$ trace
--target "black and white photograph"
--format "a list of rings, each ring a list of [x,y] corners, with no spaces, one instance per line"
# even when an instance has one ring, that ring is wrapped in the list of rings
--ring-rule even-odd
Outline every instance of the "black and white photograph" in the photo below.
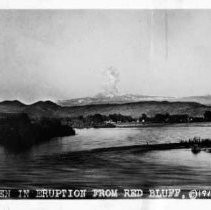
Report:
[[[211,199],[211,51],[211,10],[207,9],[65,9],[42,9],[8,10],[0,9],[0,160],[0,198],[7,199],[175,199]]]

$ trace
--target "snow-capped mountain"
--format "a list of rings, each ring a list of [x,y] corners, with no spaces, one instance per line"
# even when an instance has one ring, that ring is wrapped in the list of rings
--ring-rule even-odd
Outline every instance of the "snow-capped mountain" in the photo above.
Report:
[[[58,104],[62,106],[79,106],[97,104],[119,104],[135,102],[144,101],[171,101],[175,99],[174,97],[169,97],[155,96],[137,95],[133,94],[117,95],[111,95],[99,94],[94,97],[77,98],[75,99],[63,100],[57,101],[57,105]]]

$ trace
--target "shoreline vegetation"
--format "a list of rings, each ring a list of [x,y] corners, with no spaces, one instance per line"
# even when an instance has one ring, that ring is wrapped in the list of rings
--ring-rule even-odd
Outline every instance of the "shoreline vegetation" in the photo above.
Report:
[[[80,151],[71,152],[67,155],[76,155],[94,153],[113,152],[123,152],[125,151],[135,153],[140,153],[153,151],[158,150],[163,150],[182,149],[191,149],[191,153],[197,154],[202,151],[206,152],[211,153],[211,139],[203,139],[196,137],[193,138],[188,140],[182,140],[179,142],[175,143],[171,143],[151,144],[145,144],[141,145],[121,146],[117,147],[99,148],[90,150]]]
[[[71,135],[75,135],[75,130],[71,127],[67,125],[62,125],[61,121],[56,119],[43,118],[39,120],[34,121],[29,118],[27,114],[19,114],[9,113],[5,114],[1,114],[0,123],[0,145],[2,145],[9,150],[17,151],[22,150],[28,149],[34,145],[47,141],[55,137],[67,136]]]
[[[11,151],[20,151],[25,150],[37,144],[50,140],[55,137],[75,135],[75,131],[74,128],[104,128],[127,127],[135,127],[139,126],[144,127],[162,126],[177,123],[207,122],[211,122],[211,112],[207,111],[204,114],[204,118],[192,118],[187,115],[180,115],[158,114],[151,118],[147,117],[144,113],[136,122],[134,118],[128,116],[124,116],[120,114],[115,114],[107,116],[99,114],[91,115],[86,117],[80,116],[77,118],[68,119],[50,118],[43,117],[38,119],[32,119],[25,113],[0,113],[0,145],[3,145],[7,149]],[[129,150],[134,149],[134,152],[142,152],[154,150],[179,149],[182,148],[191,148],[193,153],[197,153],[200,152],[202,147],[207,148],[211,152],[211,139],[200,139],[194,138],[187,141],[180,140],[182,141],[178,143],[151,144],[130,146],[114,148],[105,148],[95,149],[95,152],[100,151],[104,151],[123,150],[127,149]]]
[[[205,111],[203,117],[194,117],[190,116],[187,114],[182,114],[172,115],[168,113],[164,114],[157,114],[153,117],[149,117],[145,114],[143,114],[139,117],[138,118],[134,118],[131,116],[124,115],[118,114],[113,114],[107,115],[97,114],[85,116],[81,115],[77,117],[72,117],[62,118],[63,123],[68,125],[74,128],[105,128],[126,127],[146,127],[161,126],[174,124],[189,123],[211,122],[211,111]]]
[[[128,127],[146,127],[161,126],[173,124],[207,122],[211,122],[211,110],[205,110],[200,116],[196,115],[182,114],[173,114],[165,113],[150,114],[142,113],[136,115],[136,117],[132,115],[124,115],[119,113],[109,112],[99,112],[98,114],[97,110],[93,113],[92,109],[98,106],[86,106],[86,109],[93,114],[87,114],[81,110],[80,115],[75,116],[70,114],[61,115],[61,110],[66,108],[62,108],[58,105],[50,101],[42,102],[38,102],[31,105],[27,106],[18,101],[7,101],[0,103],[0,145],[2,145],[9,149],[18,150],[28,149],[34,145],[44,142],[56,137],[75,135],[75,129],[92,128],[105,128]],[[174,107],[174,113],[176,112],[175,104],[179,103],[172,103],[162,102],[159,104],[170,105]],[[158,102],[149,102],[156,106]],[[136,107],[140,103],[135,103]],[[168,145],[164,146],[160,146],[168,148]],[[99,106],[103,107],[107,104]],[[189,113],[187,109],[187,113]],[[101,114],[106,113],[108,114]]]

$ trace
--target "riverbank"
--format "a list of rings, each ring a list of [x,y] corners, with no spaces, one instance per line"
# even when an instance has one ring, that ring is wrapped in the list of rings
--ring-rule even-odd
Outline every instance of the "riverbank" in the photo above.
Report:
[[[115,147],[99,148],[83,151],[79,151],[71,152],[70,155],[83,154],[83,155],[91,153],[95,153],[95,154],[99,153],[110,152],[121,152],[125,151],[135,153],[152,151],[159,150],[164,150],[183,149],[192,149],[193,153],[195,153],[194,150],[195,147],[199,148],[199,151],[205,151],[211,153],[211,139],[202,139],[194,137],[193,139],[185,140],[187,141],[181,140],[180,142],[176,143],[168,143],[148,144],[139,145],[121,146]]]
[[[1,116],[0,121],[0,144],[10,150],[22,150],[27,149],[34,145],[47,141],[55,137],[60,137],[64,136],[75,135],[75,130],[71,127],[67,125],[63,125],[59,120],[55,119],[44,118],[37,121],[31,121],[27,114],[18,114],[8,113]]]
[[[180,127],[194,126],[201,127],[209,126],[210,128],[210,122],[190,122],[186,123],[121,123],[107,124],[109,125],[103,124],[99,124],[92,126],[76,126],[73,128],[78,129],[84,129],[97,128],[95,129],[104,128],[142,128],[159,127],[165,127],[169,126]]]
[[[127,128],[142,127],[155,127],[164,126],[176,124],[178,123],[118,123],[114,125],[116,126],[114,127],[123,128]],[[186,124],[188,124],[187,122]]]

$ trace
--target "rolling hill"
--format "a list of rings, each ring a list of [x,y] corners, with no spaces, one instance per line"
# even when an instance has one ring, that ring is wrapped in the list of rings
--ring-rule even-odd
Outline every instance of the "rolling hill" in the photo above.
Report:
[[[16,101],[5,101],[0,103],[0,113],[27,113],[30,117],[34,118],[47,117],[54,117],[58,118],[63,117],[74,117],[82,115],[86,116],[91,115],[98,113],[100,114],[107,115],[115,113],[125,115],[129,115],[136,118],[140,117],[144,113],[151,117],[159,113],[180,114],[187,114],[194,117],[199,116],[203,116],[204,112],[208,110],[211,111],[211,107],[194,102],[179,102],[157,101],[145,101],[128,103],[120,104],[102,104],[92,105],[65,107],[60,106],[50,101],[40,101],[30,105],[26,105],[20,102]]]
[[[166,114],[164,113],[175,114],[188,114],[191,116],[203,116],[204,112],[207,110],[211,110],[211,107],[203,105],[198,103],[192,102],[174,102],[160,101],[162,102],[154,101],[145,101],[141,102],[138,102],[122,104],[110,104],[90,105],[82,106],[68,107],[64,107],[60,110],[60,114],[63,116],[67,115],[69,116],[90,115],[98,113],[105,115],[113,114],[116,113],[124,115],[129,115],[133,117],[139,117],[144,113],[151,117],[155,115],[156,114],[161,113]]]

